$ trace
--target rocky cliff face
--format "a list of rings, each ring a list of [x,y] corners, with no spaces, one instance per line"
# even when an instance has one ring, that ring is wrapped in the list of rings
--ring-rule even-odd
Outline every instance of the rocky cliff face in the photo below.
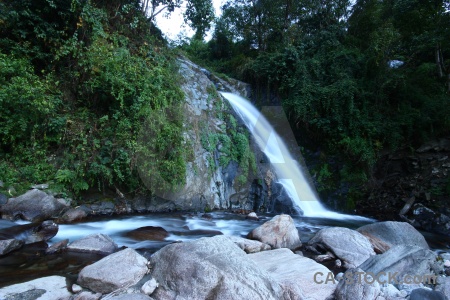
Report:
[[[252,139],[251,135],[225,99],[220,94],[218,90],[232,92],[245,97],[249,97],[250,89],[247,84],[231,79],[221,79],[208,71],[183,58],[180,62],[180,73],[183,79],[182,88],[185,94],[184,120],[186,147],[187,151],[191,151],[187,165],[186,185],[177,191],[169,191],[154,197],[141,197],[135,200],[133,205],[135,210],[146,211],[187,210],[206,211],[214,209],[231,209],[275,211],[293,213],[290,200],[280,184],[276,184],[276,178],[266,158]]]

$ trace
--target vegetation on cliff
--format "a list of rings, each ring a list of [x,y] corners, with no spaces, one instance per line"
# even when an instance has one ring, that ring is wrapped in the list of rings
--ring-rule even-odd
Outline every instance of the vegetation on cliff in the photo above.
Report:
[[[166,181],[175,184],[183,183],[185,176],[185,165],[182,146],[182,117],[179,122],[166,121],[174,118],[164,118],[167,108],[172,113],[178,111],[183,99],[183,94],[178,86],[174,60],[159,32],[144,14],[139,1],[88,1],[78,0],[68,1],[27,0],[23,1],[1,1],[0,32],[0,175],[6,189],[13,185],[17,189],[29,187],[30,183],[52,182],[52,188],[75,196],[90,188],[106,191],[136,192],[143,188],[136,170],[136,154],[141,146],[136,143],[143,125],[159,127],[144,142],[151,144],[156,158],[147,172],[158,172]],[[158,120],[148,120],[156,115],[160,116]]]

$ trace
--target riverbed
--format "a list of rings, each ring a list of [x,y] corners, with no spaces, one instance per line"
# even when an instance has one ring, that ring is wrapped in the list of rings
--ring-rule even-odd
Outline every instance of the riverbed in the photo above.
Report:
[[[273,214],[261,214],[259,221],[248,219],[243,215],[227,212],[212,212],[210,213],[185,213],[153,214],[126,216],[107,216],[91,218],[83,222],[72,224],[61,224],[57,235],[46,243],[38,243],[27,245],[20,250],[0,258],[0,287],[45,276],[56,275],[65,276],[70,281],[75,282],[78,272],[86,265],[101,259],[103,255],[69,252],[69,251],[58,254],[45,255],[46,246],[67,239],[71,242],[91,234],[98,233],[108,234],[120,247],[129,247],[137,250],[143,255],[147,257],[161,248],[171,243],[192,240],[221,233],[227,235],[240,236],[244,237],[252,230],[272,218]],[[296,226],[299,231],[302,243],[306,243],[318,231],[323,228],[335,226],[346,227],[352,229],[374,222],[374,220],[356,216],[346,216],[338,220],[334,219],[293,216]],[[138,241],[126,236],[129,231],[146,226],[162,227],[169,232],[169,236],[161,241]],[[430,246],[437,251],[449,249],[450,239],[440,236],[424,233]],[[0,226],[4,228],[16,224],[11,222],[1,221]]]

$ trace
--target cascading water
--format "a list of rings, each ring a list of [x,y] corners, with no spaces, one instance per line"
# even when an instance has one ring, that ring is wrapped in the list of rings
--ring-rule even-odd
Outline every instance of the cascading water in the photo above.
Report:
[[[300,165],[292,156],[285,143],[268,121],[249,101],[235,94],[222,92],[223,97],[227,99],[234,109],[244,122],[254,137],[258,145],[270,160],[270,162],[273,166],[279,181],[283,186],[295,205],[303,210],[303,215],[307,217],[314,217],[338,219],[366,219],[361,217],[341,214],[327,210],[320,202],[313,190],[307,181]]]

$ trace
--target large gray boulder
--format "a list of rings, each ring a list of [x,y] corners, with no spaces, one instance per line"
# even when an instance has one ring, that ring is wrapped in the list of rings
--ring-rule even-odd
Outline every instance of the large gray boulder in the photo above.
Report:
[[[117,244],[108,236],[104,234],[92,234],[71,243],[67,246],[67,250],[78,252],[85,252],[103,254],[110,254],[116,251],[118,248]]]
[[[280,248],[288,248],[294,250],[302,246],[300,239],[298,231],[291,216],[285,214],[281,214],[274,217],[260,226],[256,228],[249,233],[247,237],[250,239],[257,240],[261,242],[270,245],[273,249]]]
[[[252,260],[261,268],[270,273],[273,278],[280,283],[284,292],[285,299],[313,299],[318,300],[331,298],[335,290],[336,286],[336,282],[327,282],[324,284],[326,278],[331,272],[329,269],[311,259],[297,255],[287,249],[276,249],[278,250],[266,251],[248,255],[248,257]],[[321,285],[314,281],[315,278],[323,283]],[[318,278],[316,274],[322,274]]]
[[[10,198],[8,202],[0,207],[0,212],[4,219],[14,220],[20,218],[33,222],[37,222],[56,217],[57,217],[70,207],[60,199],[56,199],[52,196],[47,194],[44,192],[37,189],[33,189],[16,198]]]
[[[282,299],[282,291],[280,285],[265,271],[261,269],[249,258],[247,254],[225,236],[217,236],[209,238],[203,238],[194,241],[182,243],[174,243],[163,248],[154,254],[150,259],[152,271],[151,275],[159,284],[152,296],[156,299],[262,299]]]
[[[42,299],[68,299],[71,295],[66,286],[66,278],[61,276],[50,276],[48,277],[44,277],[26,282],[18,284],[11,285],[0,289],[0,299],[6,299],[4,300],[13,299],[27,300]]]
[[[371,277],[364,273],[362,269],[358,268],[352,268],[345,271],[344,278],[340,280],[338,284],[335,292],[335,296],[337,300],[348,300],[352,299],[371,300],[375,300],[381,292],[380,285],[375,279]]]
[[[421,233],[416,230],[413,226],[405,222],[385,221],[387,222],[380,222],[366,225],[359,228],[356,230],[368,238],[377,253],[384,253],[392,247],[402,245],[410,245],[420,247],[424,249],[430,249],[425,239]]]
[[[308,247],[318,252],[324,252],[329,251],[331,252],[344,263],[344,268],[353,268],[357,267],[371,256],[375,255],[375,253],[370,242],[366,237],[354,230],[341,227],[331,227],[322,229],[316,233],[314,237],[308,242]]]
[[[410,246],[405,245],[401,246],[395,246],[384,253],[379,255],[373,256],[360,265],[361,269],[368,273],[378,274],[381,283],[390,283],[398,286],[403,283],[412,284],[413,276],[421,276],[422,280],[426,276],[434,276],[436,267],[437,255],[430,250],[415,246]],[[431,278],[429,283],[432,283]]]
[[[130,248],[128,248],[110,255],[82,269],[78,277],[78,284],[95,292],[98,292],[103,294],[110,293],[118,289],[134,285],[139,282],[148,271],[148,261],[134,250]]]

